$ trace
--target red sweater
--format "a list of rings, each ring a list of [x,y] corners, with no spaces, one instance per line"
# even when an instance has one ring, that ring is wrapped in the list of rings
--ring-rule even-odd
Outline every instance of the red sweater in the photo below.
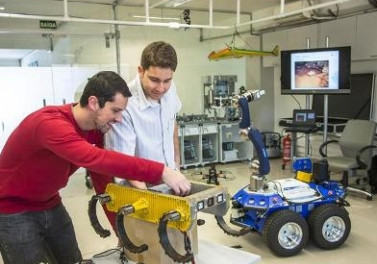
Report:
[[[53,208],[62,201],[58,191],[67,185],[70,176],[80,167],[84,167],[101,175],[116,175],[120,177],[155,183],[160,181],[164,165],[160,163],[125,155],[112,151],[102,149],[103,143],[101,131],[96,130],[84,131],[79,128],[72,114],[72,104],[62,106],[49,106],[35,112],[26,117],[10,136],[0,156],[0,213],[15,213],[25,211],[39,211]]]

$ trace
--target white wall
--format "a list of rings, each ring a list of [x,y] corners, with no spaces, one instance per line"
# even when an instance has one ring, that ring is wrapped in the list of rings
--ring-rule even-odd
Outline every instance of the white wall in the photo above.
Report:
[[[202,76],[211,75],[238,75],[238,81],[235,87],[246,86],[246,59],[231,59],[215,61],[209,61],[207,57],[211,51],[224,48],[226,43],[231,41],[232,36],[223,39],[201,42],[199,40],[199,30],[194,29],[182,30],[184,29],[176,30],[165,28],[127,27],[121,29],[120,53],[121,65],[127,65],[128,72],[122,72],[128,82],[135,77],[137,68],[143,48],[151,42],[156,41],[163,40],[173,45],[177,51],[178,59],[178,66],[174,76],[174,80],[177,86],[178,93],[183,102],[183,107],[181,113],[192,114],[199,114],[203,113],[202,87]],[[84,38],[76,37],[71,38],[72,49],[70,53],[79,55],[75,58],[76,65],[105,64],[116,65],[116,60],[115,41],[111,39],[110,48],[105,48],[105,38],[101,36],[93,36]],[[254,86],[257,86],[258,78],[254,79],[251,78],[249,82]],[[243,42],[239,40],[241,46]],[[256,42],[259,43],[258,37]],[[249,76],[254,75],[249,73]]]
[[[351,64],[351,73],[364,73],[377,72],[377,29],[374,22],[377,21],[377,12],[345,18],[318,24],[264,34],[262,40],[264,49],[269,49],[275,45],[280,45],[281,50],[302,49],[306,49],[306,39],[310,40],[310,48],[318,48],[325,47],[325,36],[329,37],[329,47],[340,46],[351,46],[352,53]],[[306,103],[306,95],[296,95],[293,97],[289,95],[281,95],[280,76],[281,76],[280,57],[269,59],[263,61],[263,67],[273,70],[274,105],[274,110],[269,113],[273,116],[275,130],[280,132],[281,128],[278,125],[279,119],[286,117],[291,117],[293,108],[298,108],[298,104],[294,98],[300,103],[301,107],[305,109]],[[268,81],[269,76],[263,76],[262,83]],[[377,122],[377,114],[375,110],[374,118]],[[377,102],[376,94],[373,102]],[[370,48],[366,49],[366,42]]]
[[[209,75],[238,75],[238,81],[235,87],[245,86],[249,88],[259,86],[259,74],[253,62],[246,62],[248,59],[233,59],[211,62],[206,58],[211,51],[221,49],[231,42],[233,29],[223,30],[203,30],[205,37],[212,37],[231,33],[228,37],[210,41],[200,42],[200,33],[199,29],[176,30],[164,27],[152,27],[120,26],[121,36],[120,44],[121,64],[126,71],[122,73],[127,82],[134,78],[143,48],[151,41],[164,40],[172,44],[177,50],[179,62],[175,76],[178,92],[183,102],[182,113],[193,114],[199,114],[203,112],[202,92],[202,76]],[[50,37],[52,37],[54,51],[51,60],[52,65],[58,64],[79,66],[100,65],[107,67],[113,67],[116,63],[115,42],[112,38],[110,48],[105,47],[105,33],[114,33],[114,25],[87,23],[59,22],[57,31],[35,29],[37,21],[31,20],[14,20],[4,18],[1,27],[17,30],[26,34],[14,34],[0,40],[0,47],[43,49],[47,50],[51,49]],[[102,19],[114,19],[111,6],[96,4],[79,3],[71,2],[69,6],[69,16],[76,17]],[[62,3],[58,1],[49,7],[45,0],[37,0],[30,13],[52,15],[61,13],[63,9]],[[118,20],[143,21],[132,17],[133,14],[141,14],[145,12],[144,8],[132,7],[117,7]],[[222,25],[236,22],[236,17],[234,13],[214,12],[213,17],[213,25]],[[199,24],[208,25],[209,21],[208,12],[204,11],[191,11],[191,24]],[[173,17],[177,18],[181,17],[182,10],[164,9],[165,10],[152,9],[150,15],[155,16]],[[8,6],[9,12],[20,10],[23,0]],[[244,22],[250,19],[250,15],[240,15],[240,21]],[[245,43],[241,39],[236,39],[239,47],[243,47]],[[259,45],[259,37],[255,37],[255,46]],[[252,65],[254,66],[246,68],[245,65]],[[253,79],[249,76],[258,76]],[[246,71],[248,71],[248,76],[246,79]],[[259,59],[257,63],[259,69]]]
[[[45,105],[59,105],[74,102],[74,95],[77,88],[86,84],[88,77],[92,76],[103,67],[68,67],[54,66],[52,67],[0,67],[0,96],[0,152],[8,137],[19,123],[30,113],[39,109]]]

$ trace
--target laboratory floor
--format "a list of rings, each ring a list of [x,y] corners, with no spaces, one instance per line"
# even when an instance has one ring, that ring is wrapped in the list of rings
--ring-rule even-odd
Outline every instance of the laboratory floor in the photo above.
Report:
[[[278,257],[271,253],[260,236],[256,233],[251,233],[241,237],[232,237],[225,234],[217,225],[212,215],[201,213],[197,217],[206,221],[205,225],[198,227],[198,239],[203,239],[231,247],[236,247],[248,252],[261,256],[261,264],[300,264],[311,263],[352,264],[360,263],[365,264],[376,264],[377,254],[377,197],[374,196],[372,202],[362,198],[348,195],[347,199],[351,205],[347,210],[349,211],[352,225],[351,232],[347,240],[340,248],[329,251],[322,250],[317,248],[309,242],[303,251],[294,257],[284,258]],[[117,239],[114,234],[104,239],[98,236],[90,225],[87,212],[88,202],[94,194],[93,190],[87,188],[85,184],[85,178],[83,173],[76,173],[71,179],[67,187],[61,191],[63,201],[73,220],[79,245],[84,258],[90,258],[94,255],[116,247]],[[224,172],[219,179],[221,185],[225,185],[231,194],[249,183],[249,177],[248,164],[243,162],[216,165],[217,172]],[[272,159],[271,164],[271,172],[268,176],[269,180],[280,178],[292,177],[290,170],[281,170],[281,159]],[[208,167],[201,167],[184,170],[184,174],[191,180],[205,182],[201,173],[208,174]],[[110,228],[101,210],[97,210],[100,221],[104,227]],[[117,260],[113,263],[122,263]],[[0,264],[3,263],[0,257]]]

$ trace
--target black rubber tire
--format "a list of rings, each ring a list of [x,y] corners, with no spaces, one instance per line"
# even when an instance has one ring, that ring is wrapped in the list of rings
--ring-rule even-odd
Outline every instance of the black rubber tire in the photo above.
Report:
[[[295,255],[303,249],[307,242],[309,238],[309,230],[308,225],[304,218],[299,214],[293,211],[289,210],[280,210],[275,212],[268,217],[265,223],[263,230],[263,238],[266,244],[275,255],[286,257]],[[293,231],[292,230],[297,232],[293,236],[289,236],[289,231]],[[286,241],[279,239],[279,232],[282,239],[288,234]],[[288,242],[294,242],[291,244]]]
[[[335,204],[327,204],[316,207],[309,215],[308,221],[310,232],[310,237],[314,244],[321,249],[325,249],[329,250],[337,248],[344,243],[346,239],[347,239],[351,229],[351,222],[347,210],[343,207],[339,206]]]

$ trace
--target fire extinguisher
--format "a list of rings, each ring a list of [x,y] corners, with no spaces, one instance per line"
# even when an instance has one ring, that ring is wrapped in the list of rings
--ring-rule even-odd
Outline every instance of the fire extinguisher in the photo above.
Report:
[[[284,138],[283,136],[282,143],[282,147],[283,151],[282,160],[283,164],[282,165],[282,169],[284,170],[287,163],[289,163],[291,160],[291,140],[292,142],[289,132]]]

